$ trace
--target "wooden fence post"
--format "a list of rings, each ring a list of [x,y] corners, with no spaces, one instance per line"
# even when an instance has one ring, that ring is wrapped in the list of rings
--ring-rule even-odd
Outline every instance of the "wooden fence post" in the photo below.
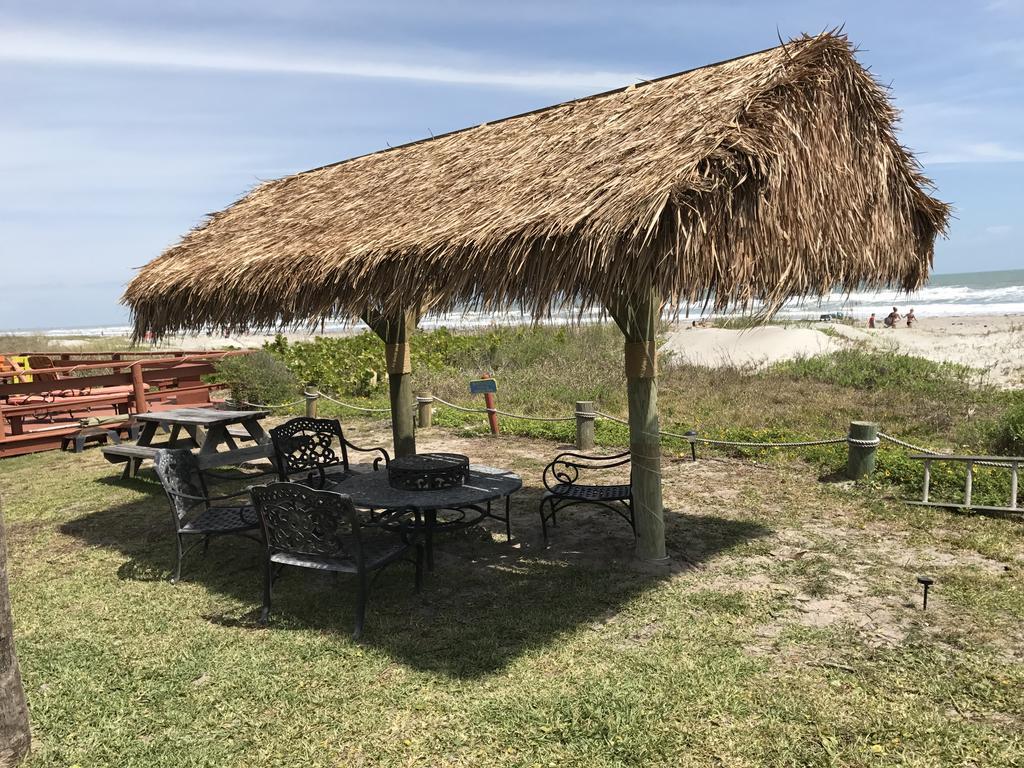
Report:
[[[307,418],[317,418],[318,402],[320,395],[317,384],[313,383],[308,383],[304,391],[305,401],[305,413]]]
[[[878,444],[878,424],[870,422],[855,421],[850,423],[848,436],[850,440],[848,447],[847,478],[856,480],[868,476],[873,472],[875,464]]]
[[[432,426],[433,399],[431,391],[424,390],[417,393],[417,413],[418,427],[423,428],[428,428]]]
[[[132,382],[134,403],[137,414],[143,414],[148,412],[148,406],[145,395],[145,386],[143,376],[142,366],[141,361],[131,364],[130,369]]]
[[[595,405],[593,401],[577,401],[575,405],[576,431],[576,448],[582,451],[592,450],[595,446]]]
[[[500,435],[498,415],[495,411],[496,405],[494,392],[485,392],[484,395],[485,406],[488,411],[488,419],[491,435]],[[489,373],[483,373],[481,379],[488,379],[492,378]]]

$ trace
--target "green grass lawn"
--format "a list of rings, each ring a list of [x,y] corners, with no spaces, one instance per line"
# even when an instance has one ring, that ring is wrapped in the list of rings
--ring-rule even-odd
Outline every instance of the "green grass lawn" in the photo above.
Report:
[[[513,505],[515,541],[508,545],[497,523],[444,538],[422,594],[413,594],[411,568],[395,565],[374,586],[363,641],[351,641],[353,592],[347,579],[293,571],[280,580],[270,627],[256,625],[260,588],[257,546],[244,540],[221,540],[187,562],[185,582],[172,586],[173,541],[166,501],[151,474],[123,484],[94,448],[79,456],[54,452],[3,461],[0,482],[8,524],[17,646],[31,708],[36,747],[28,766],[646,766],[947,765],[1018,766],[1024,763],[1024,527],[1020,522],[905,507],[877,487],[821,482],[812,464],[703,455],[700,462],[667,460],[665,474],[670,569],[653,573],[634,564],[629,527],[609,515],[567,514],[554,532],[551,550],[539,546],[540,470],[559,444],[525,437],[477,438],[443,426],[419,434],[420,449],[450,449],[521,472],[527,483]],[[387,425],[363,420],[347,427],[358,444],[387,443]],[[926,572],[937,580],[927,614],[921,611],[915,575]]]

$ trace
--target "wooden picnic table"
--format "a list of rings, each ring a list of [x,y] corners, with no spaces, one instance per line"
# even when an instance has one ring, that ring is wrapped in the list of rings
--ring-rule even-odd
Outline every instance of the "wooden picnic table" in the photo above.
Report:
[[[111,462],[127,462],[122,477],[127,478],[136,474],[143,460],[152,459],[158,449],[183,447],[183,442],[190,447],[198,449],[197,456],[201,468],[236,465],[259,458],[272,458],[273,451],[270,438],[263,429],[259,421],[270,414],[265,410],[224,410],[212,408],[180,408],[135,415],[135,419],[143,425],[136,445],[109,446],[103,449],[104,456]],[[170,434],[166,443],[154,444],[154,440],[160,427]],[[243,427],[243,436],[232,435],[227,428],[236,425]],[[235,438],[255,441],[255,445],[239,448]],[[182,432],[186,432],[187,438],[180,437]]]

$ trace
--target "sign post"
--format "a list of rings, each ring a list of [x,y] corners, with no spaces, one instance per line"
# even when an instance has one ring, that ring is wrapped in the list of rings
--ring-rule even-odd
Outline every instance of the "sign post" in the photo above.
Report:
[[[495,404],[496,382],[489,374],[483,374],[481,379],[470,381],[469,388],[471,394],[483,394],[488,414],[490,429],[492,435],[498,435],[500,431],[499,427],[498,416],[495,410]]]

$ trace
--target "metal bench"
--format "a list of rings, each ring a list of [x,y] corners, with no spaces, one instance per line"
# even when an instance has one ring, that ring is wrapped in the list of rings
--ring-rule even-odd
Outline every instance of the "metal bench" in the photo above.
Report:
[[[544,543],[548,544],[547,521],[557,527],[557,512],[571,506],[586,504],[601,507],[617,514],[629,523],[635,538],[636,530],[632,499],[632,483],[587,484],[579,482],[581,472],[588,473],[605,471],[630,464],[631,454],[626,452],[609,456],[591,456],[570,452],[559,454],[544,470],[543,481],[547,490],[540,503],[540,513]]]

